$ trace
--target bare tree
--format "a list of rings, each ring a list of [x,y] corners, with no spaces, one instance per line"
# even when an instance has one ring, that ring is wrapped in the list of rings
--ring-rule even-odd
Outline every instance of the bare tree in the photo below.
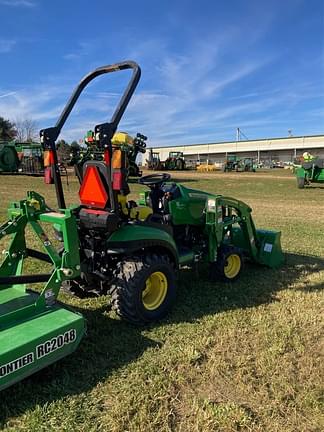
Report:
[[[17,132],[17,134],[16,138],[18,142],[32,142],[38,139],[38,129],[37,124],[34,120],[30,118],[25,118],[27,119],[17,119],[15,123]]]
[[[14,123],[12,123],[8,120],[7,120],[0,116],[0,140],[10,140],[14,139],[17,133],[16,128]]]

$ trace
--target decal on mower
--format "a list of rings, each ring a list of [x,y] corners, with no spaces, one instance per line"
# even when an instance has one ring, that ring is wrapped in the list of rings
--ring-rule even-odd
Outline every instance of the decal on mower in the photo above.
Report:
[[[34,353],[30,353],[26,354],[23,356],[6,364],[2,365],[0,365],[0,379],[5,377],[10,374],[34,362]]]
[[[32,352],[26,354],[6,364],[0,365],[0,379],[4,378],[8,375],[17,371],[35,362],[35,357],[37,360],[46,356],[68,344],[69,344],[75,341],[77,336],[77,332],[76,329],[71,329],[62,334],[57,336],[41,344],[36,346],[36,353]]]
[[[74,329],[70,329],[70,330],[47,341],[39,345],[37,345],[36,350],[36,358],[39,359],[45,356],[50,354],[55,351],[63,347],[63,346],[73,342],[76,340],[76,330]]]

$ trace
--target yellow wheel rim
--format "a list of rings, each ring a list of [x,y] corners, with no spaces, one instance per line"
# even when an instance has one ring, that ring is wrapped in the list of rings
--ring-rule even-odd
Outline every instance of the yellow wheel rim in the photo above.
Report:
[[[145,287],[142,293],[142,299],[144,307],[148,310],[154,310],[158,308],[162,304],[165,299],[167,293],[168,287],[168,282],[166,276],[161,272],[153,272],[148,278],[145,283]]]
[[[224,273],[226,277],[226,278],[231,279],[235,278],[238,274],[241,268],[241,259],[239,255],[235,254],[232,254],[227,257],[226,264],[224,268]]]

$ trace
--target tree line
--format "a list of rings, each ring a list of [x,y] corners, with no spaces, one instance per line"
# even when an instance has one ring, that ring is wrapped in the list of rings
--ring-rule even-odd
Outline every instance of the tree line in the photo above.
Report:
[[[0,141],[9,141],[16,140],[17,142],[21,142],[30,143],[39,141],[39,129],[37,123],[33,120],[28,118],[23,120],[19,119],[13,122],[4,118],[0,116]],[[56,142],[57,149],[60,159],[64,160],[70,158],[71,148],[79,148],[79,145],[77,141],[72,141],[69,145],[69,143],[62,139]]]
[[[33,120],[28,118],[24,119],[19,119],[13,122],[4,118],[0,116],[0,141],[8,141],[15,140],[19,142],[33,142],[38,139],[38,128],[36,122]]]

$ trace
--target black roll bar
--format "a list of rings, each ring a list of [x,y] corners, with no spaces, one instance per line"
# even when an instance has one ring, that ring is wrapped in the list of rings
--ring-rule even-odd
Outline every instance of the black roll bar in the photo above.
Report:
[[[56,192],[58,207],[63,209],[66,208],[60,172],[58,165],[58,161],[55,143],[65,123],[84,88],[94,79],[99,76],[108,73],[129,69],[133,70],[132,76],[111,118],[110,122],[95,128],[105,132],[105,142],[111,145],[110,141],[117,128],[120,121],[135,90],[140,78],[141,70],[138,64],[133,61],[126,61],[115,64],[99,67],[85,76],[79,83],[70,97],[54,127],[44,129],[40,131],[41,142],[44,149],[53,151],[54,160],[54,164],[53,176]]]

